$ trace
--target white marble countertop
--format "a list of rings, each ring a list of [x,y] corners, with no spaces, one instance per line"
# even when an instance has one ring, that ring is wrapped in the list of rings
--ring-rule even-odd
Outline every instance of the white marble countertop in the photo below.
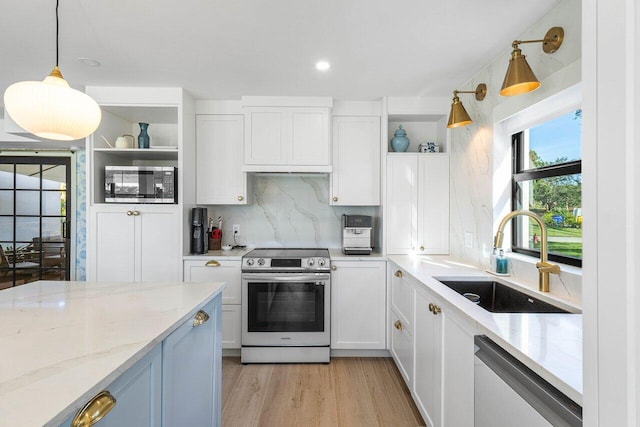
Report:
[[[471,322],[476,329],[487,336],[551,384],[577,403],[582,405],[583,378],[582,373],[582,314],[547,314],[530,313],[514,314],[489,312],[469,301],[461,295],[439,282],[433,277],[488,276],[495,280],[509,283],[515,287],[542,300],[547,301],[576,313],[580,313],[580,308],[568,301],[555,298],[551,295],[522,287],[508,278],[495,277],[474,267],[445,256],[424,256],[388,255],[388,259],[396,264],[436,294],[459,314]]]
[[[373,252],[369,255],[346,255],[342,252],[342,248],[330,248],[329,251],[331,260],[335,260],[346,261],[344,260],[353,261],[386,261],[388,257],[378,252]]]
[[[227,251],[219,250],[211,250],[204,254],[195,254],[187,255],[183,256],[183,260],[192,261],[192,260],[199,261],[197,260],[207,259],[224,258],[228,260],[241,260],[241,258],[249,252],[255,248],[239,248],[237,249],[232,249]]]
[[[0,366],[0,426],[33,426],[56,425],[68,417],[79,402],[83,403],[105,387],[159,343],[188,318],[222,291],[225,285],[218,283],[108,283],[40,281],[0,291],[0,345],[2,362]]]

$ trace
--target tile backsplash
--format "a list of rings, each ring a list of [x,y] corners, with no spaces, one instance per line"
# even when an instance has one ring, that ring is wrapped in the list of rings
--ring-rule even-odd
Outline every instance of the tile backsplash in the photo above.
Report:
[[[333,206],[329,205],[329,174],[257,174],[249,178],[254,180],[252,200],[251,204],[242,206],[224,205],[207,206],[209,217],[216,221],[219,215],[223,219],[223,244],[234,245],[232,225],[237,224],[241,227],[236,243],[250,247],[318,247],[337,248],[341,247],[341,217],[342,213],[374,216],[374,226],[379,207],[355,207]]]

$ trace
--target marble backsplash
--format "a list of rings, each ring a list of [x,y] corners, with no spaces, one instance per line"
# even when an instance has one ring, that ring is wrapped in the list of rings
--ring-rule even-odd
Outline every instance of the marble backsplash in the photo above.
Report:
[[[328,174],[256,174],[248,178],[254,180],[253,185],[252,203],[247,205],[207,205],[209,217],[214,219],[214,224],[221,215],[223,223],[223,244],[235,245],[231,226],[237,223],[240,227],[240,232],[237,237],[237,243],[251,247],[316,247],[341,248],[341,214],[356,214],[373,216],[375,228],[379,207],[355,207],[333,206],[329,205],[329,188],[330,182]],[[376,247],[380,241],[376,238]]]

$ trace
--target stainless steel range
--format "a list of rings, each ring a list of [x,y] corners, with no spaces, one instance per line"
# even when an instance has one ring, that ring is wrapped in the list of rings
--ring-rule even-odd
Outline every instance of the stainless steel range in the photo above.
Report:
[[[330,261],[328,249],[254,249],[242,258],[242,338],[241,363],[293,363],[298,362],[319,363],[330,363]]]

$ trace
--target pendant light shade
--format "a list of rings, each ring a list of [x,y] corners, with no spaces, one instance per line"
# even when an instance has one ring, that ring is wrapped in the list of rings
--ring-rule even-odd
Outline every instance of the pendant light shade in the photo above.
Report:
[[[8,87],[4,94],[4,107],[11,118],[20,127],[38,137],[55,140],[68,141],[84,138],[96,130],[101,120],[101,110],[95,101],[87,95],[70,87],[62,75],[58,67],[58,2],[56,2],[56,65],[51,73],[42,81],[26,81],[15,83]]]
[[[485,98],[487,91],[486,84],[482,83],[477,86],[476,91],[462,91],[454,90],[450,113],[448,121],[447,128],[455,128],[465,126],[471,124],[472,120],[463,105],[460,101],[458,95],[460,93],[475,93],[475,100],[481,101]]]
[[[513,96],[529,92],[534,90],[541,86],[541,84],[533,72],[526,59],[519,48],[519,45],[525,43],[543,43],[543,51],[546,53],[553,53],[561,46],[564,35],[563,27],[553,27],[545,34],[545,38],[539,40],[513,41],[512,45],[513,49],[503,84],[499,94],[503,96]]]

